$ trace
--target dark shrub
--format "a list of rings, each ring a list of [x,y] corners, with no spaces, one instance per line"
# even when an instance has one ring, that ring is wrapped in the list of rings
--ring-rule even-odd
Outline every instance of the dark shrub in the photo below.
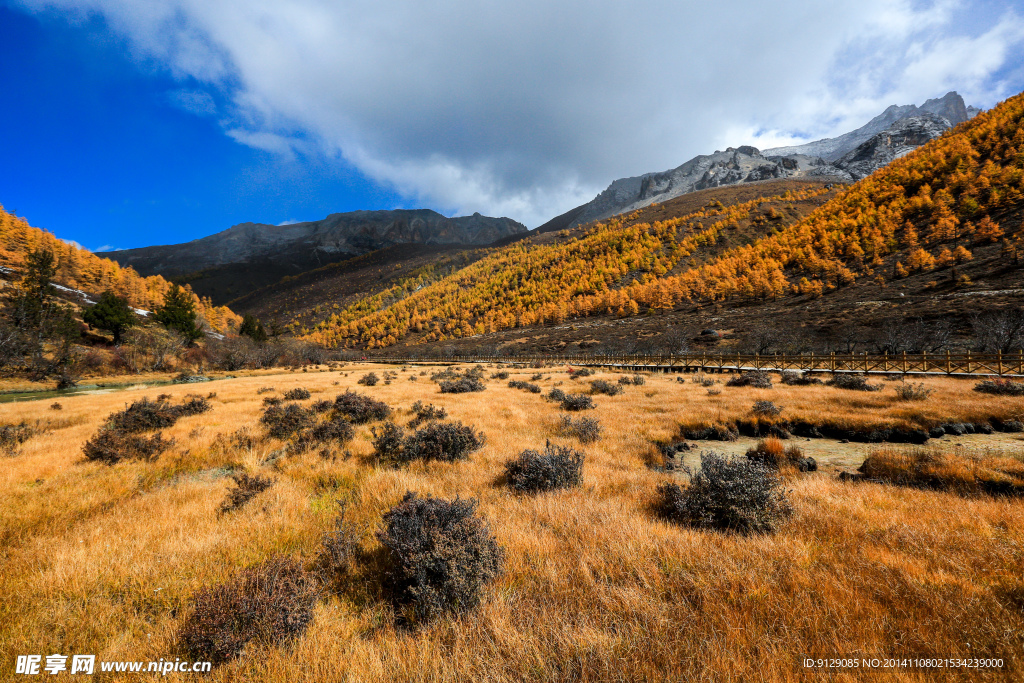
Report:
[[[751,372],[744,372],[741,374],[733,377],[727,381],[726,386],[733,387],[744,387],[748,386],[756,388],[772,388],[772,383],[770,375],[764,372],[756,371]]]
[[[536,373],[531,376],[531,381],[541,381],[543,378],[543,373]]]
[[[581,417],[574,420],[571,416],[563,415],[560,420],[559,430],[562,435],[577,438],[583,443],[591,443],[597,441],[601,435],[602,428],[598,420],[593,418]]]
[[[373,372],[370,372],[363,375],[357,382],[358,384],[368,386],[373,386],[377,385],[379,381],[379,377]]]
[[[354,438],[354,429],[352,425],[347,419],[340,417],[336,417],[317,424],[310,428],[302,431],[296,440],[295,445],[301,452],[318,445],[343,445]]]
[[[510,380],[508,384],[509,388],[521,389],[536,394],[542,393],[542,389],[537,385],[528,382],[515,380]]]
[[[165,440],[160,432],[148,438],[125,433],[108,428],[103,429],[83,445],[83,454],[90,460],[114,464],[125,459],[153,459],[173,445],[173,440]]]
[[[327,399],[316,400],[310,407],[310,410],[318,414],[330,411],[334,408],[335,403]]]
[[[392,422],[387,422],[371,429],[372,437],[371,442],[374,447],[374,455],[380,460],[399,463],[402,459],[404,439],[404,432],[402,428]]]
[[[311,393],[304,388],[298,387],[284,393],[284,399],[292,401],[305,400],[311,398]]]
[[[257,395],[258,395],[275,391],[274,387],[262,387],[257,390]]]
[[[637,374],[630,377],[623,376],[618,379],[618,383],[622,385],[632,385],[641,386],[645,384],[646,378],[642,375]]]
[[[596,373],[591,369],[583,367],[585,368],[580,368],[572,369],[568,371],[568,375],[570,379],[574,379],[591,376]]]
[[[801,372],[790,370],[786,370],[781,373],[781,380],[783,384],[793,386],[816,385],[823,384],[822,380],[814,377],[808,372]]]
[[[282,397],[274,396],[269,397],[264,397],[263,402],[263,406],[275,406],[280,405],[283,401]]]
[[[781,413],[782,408],[771,401],[761,400],[755,402],[752,408],[752,412],[756,415],[764,417],[776,417]]]
[[[610,383],[604,380],[595,380],[591,382],[591,393],[596,394],[603,394],[613,396],[623,393],[622,386]]]
[[[429,378],[433,381],[448,380],[457,379],[462,375],[454,368],[450,366],[440,371],[432,373]],[[420,374],[426,374],[425,370]]]
[[[862,391],[876,391],[880,389],[881,385],[872,385],[868,383],[866,375],[852,374],[835,374],[825,385],[843,389]]]
[[[58,402],[55,402],[50,405],[50,409],[53,410],[58,410],[58,411],[63,409],[63,405]]]
[[[302,633],[312,621],[314,608],[319,596],[319,588],[313,576],[294,560],[279,558],[248,569],[233,581],[216,587],[199,591],[194,598],[195,608],[182,625],[179,636],[183,648],[197,659],[220,663],[239,655],[250,642],[261,644],[279,644]]]
[[[1024,382],[1019,382],[1001,379],[995,379],[993,380],[984,380],[975,385],[974,391],[997,395],[1024,396]]]
[[[385,403],[368,396],[348,390],[346,392],[337,396],[334,403],[334,409],[337,414],[345,416],[352,422],[356,424],[362,424],[373,421],[387,419],[391,414],[391,408]]]
[[[505,555],[484,521],[476,512],[477,503],[474,499],[450,501],[436,498],[420,498],[410,491],[401,502],[384,515],[384,528],[376,535],[385,548],[388,562],[388,579],[396,601],[407,609],[406,616],[411,621],[425,620],[448,612],[463,613],[474,609],[482,599],[485,585],[501,574]]]
[[[561,389],[556,387],[551,389],[547,396],[547,398],[554,401],[561,402],[566,396],[565,392]]]
[[[567,394],[562,398],[561,407],[566,410],[573,411],[579,411],[589,409],[593,409],[595,406],[590,396],[582,394]]]
[[[549,442],[542,453],[531,449],[523,451],[518,458],[506,463],[506,477],[510,487],[520,492],[531,493],[570,487],[580,485],[584,458],[583,454],[568,447],[554,446]]]
[[[447,417],[447,411],[442,407],[437,407],[432,404],[428,404],[424,405],[422,401],[416,401],[412,406],[412,410],[416,416],[411,422],[409,426],[414,428],[426,421],[441,420]]]
[[[660,514],[670,520],[699,528],[730,530],[742,533],[767,532],[774,530],[778,524],[791,510],[778,478],[770,468],[746,459],[729,460],[711,451],[701,454],[701,469],[692,479],[686,490],[675,484],[666,483],[659,486],[657,508]]]
[[[500,371],[491,375],[492,380],[493,379],[506,380],[510,377],[509,372],[505,371]]]
[[[272,405],[265,410],[260,420],[270,436],[281,439],[285,439],[304,429],[311,427],[314,423],[314,416],[311,411],[295,403],[282,405]]]
[[[464,393],[484,391],[486,387],[482,380],[475,376],[465,375],[457,379],[447,380],[442,380],[439,384],[441,393]]]
[[[257,475],[251,476],[245,473],[231,475],[236,485],[229,490],[226,498],[220,508],[220,513],[227,513],[241,508],[251,499],[274,484],[273,480]]]
[[[209,402],[208,398],[215,396],[215,392],[208,397],[204,397],[193,394],[186,395],[182,403],[174,408],[179,417],[193,416],[207,412],[213,408]]]
[[[34,433],[31,427],[24,421],[18,424],[8,424],[0,425],[0,450],[11,456],[16,453],[20,445],[29,439]]]
[[[353,567],[359,548],[359,542],[365,530],[356,526],[350,521],[346,519],[347,503],[340,501],[340,509],[330,530],[324,534],[319,553],[315,564],[323,574],[330,578],[343,578],[349,574]]]
[[[409,461],[417,459],[451,461],[467,459],[469,454],[483,446],[483,435],[475,432],[471,426],[465,426],[460,422],[432,422],[405,439],[402,450],[402,460]]]
[[[189,396],[183,404],[176,406],[165,400],[161,400],[154,402],[144,398],[134,402],[124,410],[112,414],[108,417],[105,425],[107,429],[123,433],[135,433],[172,426],[181,417],[199,414],[211,409],[209,402],[205,398]]]

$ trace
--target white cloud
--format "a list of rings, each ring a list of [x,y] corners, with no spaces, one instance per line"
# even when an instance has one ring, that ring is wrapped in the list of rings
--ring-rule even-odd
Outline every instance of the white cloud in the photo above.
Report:
[[[736,1],[724,4],[647,0],[625,3],[608,0],[527,0],[481,3],[464,0],[246,0],[19,0],[29,10],[56,10],[76,17],[96,12],[129,41],[139,59],[160,64],[190,86],[185,97],[207,116],[214,102],[226,133],[240,143],[299,161],[310,154],[346,159],[370,177],[422,203],[449,212],[508,215],[532,226],[589,198],[614,178],[673,167],[695,155],[742,144],[775,145],[832,135],[860,125],[890,104],[914,104],[956,88],[972,103],[986,107],[1024,87],[1024,25],[1004,0],[866,0],[856,3],[833,0]]]
[[[216,114],[217,108],[214,98],[207,92],[194,90],[180,89],[168,93],[168,99],[171,103],[188,112],[201,116],[210,116]]]
[[[92,250],[94,253],[98,253],[118,250],[120,248],[107,244],[105,244],[96,248]]]

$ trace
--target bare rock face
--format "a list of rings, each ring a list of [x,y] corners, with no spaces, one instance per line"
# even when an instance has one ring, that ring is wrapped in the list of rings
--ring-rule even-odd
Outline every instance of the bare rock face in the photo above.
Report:
[[[941,98],[929,99],[919,107],[915,105],[891,105],[886,110],[858,129],[834,138],[827,138],[795,146],[768,149],[763,153],[767,156],[780,156],[798,154],[821,157],[825,161],[836,161],[848,154],[878,134],[888,129],[902,119],[928,114],[932,114],[945,119],[954,126],[973,117],[979,110],[973,107],[966,107],[962,97],[954,91],[948,93]]]
[[[831,164],[820,166],[810,174],[836,176],[855,181],[865,177],[941,135],[952,126],[946,118],[930,113],[902,119],[886,130],[881,132]]]
[[[143,274],[179,275],[227,265],[262,262],[267,264],[293,266],[298,270],[400,244],[449,245],[485,245],[505,237],[527,232],[526,226],[508,218],[492,218],[476,214],[465,217],[448,218],[431,210],[362,211],[333,214],[322,220],[279,226],[243,222],[219,233],[183,244],[157,246],[109,252],[104,255]]]
[[[616,180],[593,200],[558,217],[538,229],[542,232],[574,226],[628,212],[701,189],[773,179],[815,176],[855,182],[940,135],[949,128],[976,115],[979,110],[965,106],[960,94],[951,91],[941,98],[931,99],[920,105],[893,105],[860,128],[835,138],[824,139],[802,145],[761,151],[751,146],[743,146],[696,157],[674,169]]]

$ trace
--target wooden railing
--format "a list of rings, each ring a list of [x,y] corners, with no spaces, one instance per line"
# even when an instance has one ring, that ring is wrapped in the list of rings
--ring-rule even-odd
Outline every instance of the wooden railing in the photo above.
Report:
[[[1024,376],[1024,350],[1008,353],[973,353],[869,354],[779,354],[765,355],[696,353],[667,355],[601,355],[579,354],[501,355],[453,355],[435,358],[391,357],[370,357],[367,361],[394,363],[443,363],[488,362],[511,364],[543,363],[572,366],[595,366],[628,369],[686,372],[767,371],[793,370],[812,372],[887,374],[928,374],[992,376]]]

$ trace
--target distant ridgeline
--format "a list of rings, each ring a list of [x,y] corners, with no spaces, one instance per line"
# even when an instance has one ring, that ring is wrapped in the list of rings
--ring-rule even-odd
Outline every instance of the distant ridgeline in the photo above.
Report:
[[[361,300],[310,329],[298,330],[312,340],[332,346],[385,347],[403,340],[434,341],[603,313],[629,316],[640,311],[732,300],[761,300],[789,295],[816,297],[864,278],[883,281],[970,260],[975,245],[1001,243],[1004,252],[1015,264],[1024,252],[1020,216],[999,220],[1024,206],[1024,95],[1018,95],[982,113],[846,189],[810,215],[741,246],[713,249],[720,232],[746,217],[764,201],[782,203],[797,195],[768,198],[727,207],[713,203],[691,214],[651,224],[638,222],[638,213],[608,219],[555,244],[535,245],[524,241],[505,247],[439,280],[421,287],[399,285],[374,299]]]
[[[151,311],[163,304],[165,294],[172,284],[161,276],[142,277],[134,269],[122,267],[115,262],[65,242],[46,231],[32,227],[23,219],[12,215],[0,207],[0,266],[17,271],[23,266],[26,257],[31,251],[43,248],[51,250],[55,256],[58,268],[54,281],[63,286],[97,295],[109,289],[126,298],[130,305],[139,309]],[[218,307],[192,294],[199,314],[214,331],[223,331],[240,323],[241,318],[225,306]]]

